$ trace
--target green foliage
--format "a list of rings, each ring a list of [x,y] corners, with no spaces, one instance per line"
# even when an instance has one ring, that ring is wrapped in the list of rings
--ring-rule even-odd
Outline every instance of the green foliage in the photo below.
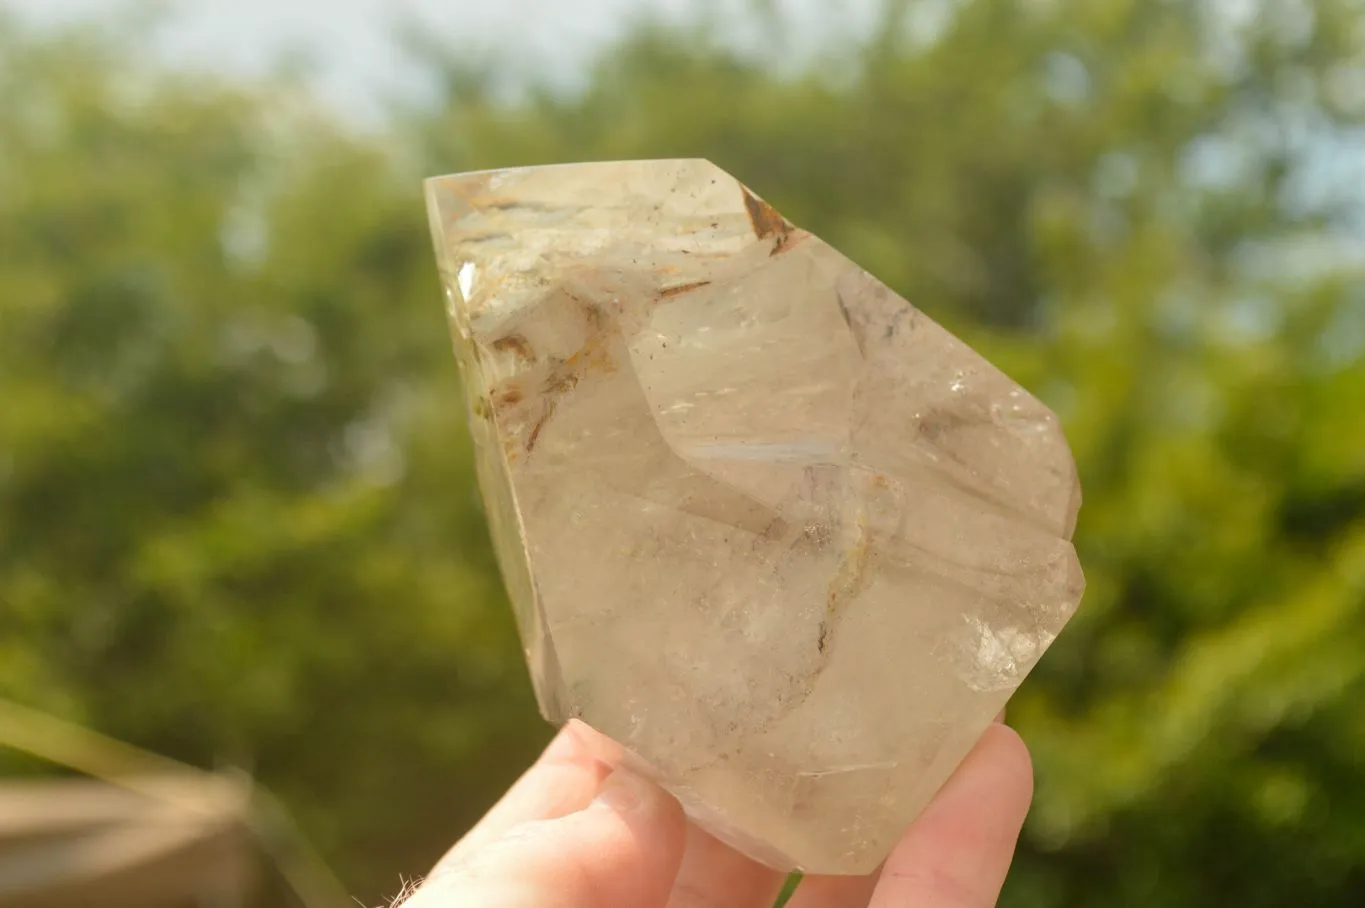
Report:
[[[350,135],[292,90],[245,90],[154,70],[108,36],[35,37],[0,28],[0,690],[182,759],[244,763],[281,794],[361,892],[396,888],[485,806],[542,738],[481,525],[412,158],[430,172],[564,160],[693,155],[710,157],[976,344],[1064,414],[1088,496],[1076,540],[1091,583],[1084,609],[1010,707],[1037,756],[1038,802],[1005,905],[1357,905],[1365,884],[1365,280],[1360,159],[1342,151],[1365,134],[1365,14],[1358,0],[1262,0],[1240,9],[1188,0],[966,0],[953,4],[893,4],[867,44],[833,47],[824,66],[786,65],[729,49],[720,33],[641,27],[603,56],[583,93],[502,98],[491,74],[432,57],[445,97],[378,140]]]
[[[207,766],[225,762],[250,769],[285,798],[349,878],[377,891],[436,856],[547,735],[537,726],[469,478],[471,464],[417,184],[400,178],[380,151],[345,136],[317,111],[185,76],[169,78],[132,63],[129,50],[79,35],[41,42],[10,34],[0,41],[0,389],[0,693],[62,713],[151,749]]]

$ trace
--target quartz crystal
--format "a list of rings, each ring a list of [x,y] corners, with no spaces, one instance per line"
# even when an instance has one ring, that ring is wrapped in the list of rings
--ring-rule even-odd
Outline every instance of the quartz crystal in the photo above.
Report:
[[[694,821],[721,839],[775,868],[839,875],[871,872],[956,766],[1073,613],[1085,583],[1070,540],[1081,496],[1073,460],[1054,413],[969,348],[835,249],[792,224],[734,178],[703,159],[544,166],[437,177],[426,182],[428,207],[476,444],[480,487],[541,710],[555,724],[577,716],[612,742],[609,758],[648,775],[677,797]]]

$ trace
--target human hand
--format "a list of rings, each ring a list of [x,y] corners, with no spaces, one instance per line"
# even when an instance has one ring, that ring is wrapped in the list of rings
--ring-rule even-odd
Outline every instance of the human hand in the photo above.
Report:
[[[613,772],[594,756],[591,728],[572,722],[563,729],[538,760],[472,830],[447,854],[402,908],[770,908],[781,888],[784,876],[742,856],[687,822],[677,802],[653,784],[624,771]],[[996,904],[1032,794],[1032,771],[1027,749],[1013,729],[993,723],[961,766],[898,843],[879,873],[866,877],[805,877],[787,908],[991,908]]]

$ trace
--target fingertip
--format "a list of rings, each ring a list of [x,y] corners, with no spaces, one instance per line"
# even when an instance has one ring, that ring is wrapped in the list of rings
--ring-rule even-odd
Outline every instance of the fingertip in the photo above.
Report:
[[[1022,736],[1014,728],[1001,724],[992,724],[987,729],[972,754],[976,759],[988,763],[988,770],[999,777],[998,787],[1001,793],[1020,805],[1025,811],[1032,798],[1034,787],[1034,774],[1031,754]]]
[[[589,806],[589,810],[611,810],[628,819],[638,818],[643,821],[669,828],[676,826],[682,830],[682,810],[677,801],[655,784],[623,768],[618,768],[607,777],[597,795]]]
[[[526,822],[461,857],[442,878],[429,881],[430,902],[419,902],[420,908],[476,904],[497,905],[501,908],[542,908],[545,904],[565,908],[663,908],[681,863],[685,832],[683,813],[676,800],[649,781],[619,769],[608,777],[595,799],[584,809],[558,818]]]
[[[987,727],[972,750],[918,818],[889,856],[870,905],[875,908],[912,904],[934,905],[943,908],[984,908],[994,905],[1008,870],[1033,792],[1032,760],[1021,736],[1011,727],[993,723]]]
[[[440,874],[463,854],[497,838],[519,824],[530,821],[555,818],[583,809],[611,771],[610,766],[597,759],[592,743],[584,732],[587,726],[572,721],[562,726],[534,763],[472,829],[437,862],[432,874]]]
[[[608,778],[601,800],[620,814],[637,840],[636,846],[650,851],[649,859],[656,867],[655,876],[664,880],[662,892],[666,895],[679,868],[684,850],[687,824],[683,809],[676,799],[654,783],[623,769],[619,769]]]
[[[562,760],[572,760],[585,754],[587,749],[584,745],[576,720],[571,720],[560,727],[540,756],[539,761]]]
[[[772,906],[781,890],[786,875],[754,861],[692,823],[686,823],[684,838],[683,859],[674,882],[668,905],[672,908],[712,906]]]
[[[555,895],[554,904],[570,908],[650,908],[664,905],[681,863],[685,838],[685,819],[678,801],[655,784],[627,770],[619,768],[609,776],[589,808],[546,825],[546,833],[554,842],[552,859],[544,865],[548,893]]]

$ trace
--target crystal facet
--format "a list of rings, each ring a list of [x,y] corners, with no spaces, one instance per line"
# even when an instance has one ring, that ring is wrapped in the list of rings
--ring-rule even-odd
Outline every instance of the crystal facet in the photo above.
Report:
[[[977,354],[823,241],[792,225],[734,178],[702,159],[549,166],[432,178],[427,184],[428,207],[475,436],[481,489],[542,711],[553,723],[579,717],[615,743],[613,755],[663,784],[712,834],[777,868],[840,874],[869,873],[949,775],[1075,610],[1085,584],[1070,539],[1080,498],[1075,466],[1054,414]]]

